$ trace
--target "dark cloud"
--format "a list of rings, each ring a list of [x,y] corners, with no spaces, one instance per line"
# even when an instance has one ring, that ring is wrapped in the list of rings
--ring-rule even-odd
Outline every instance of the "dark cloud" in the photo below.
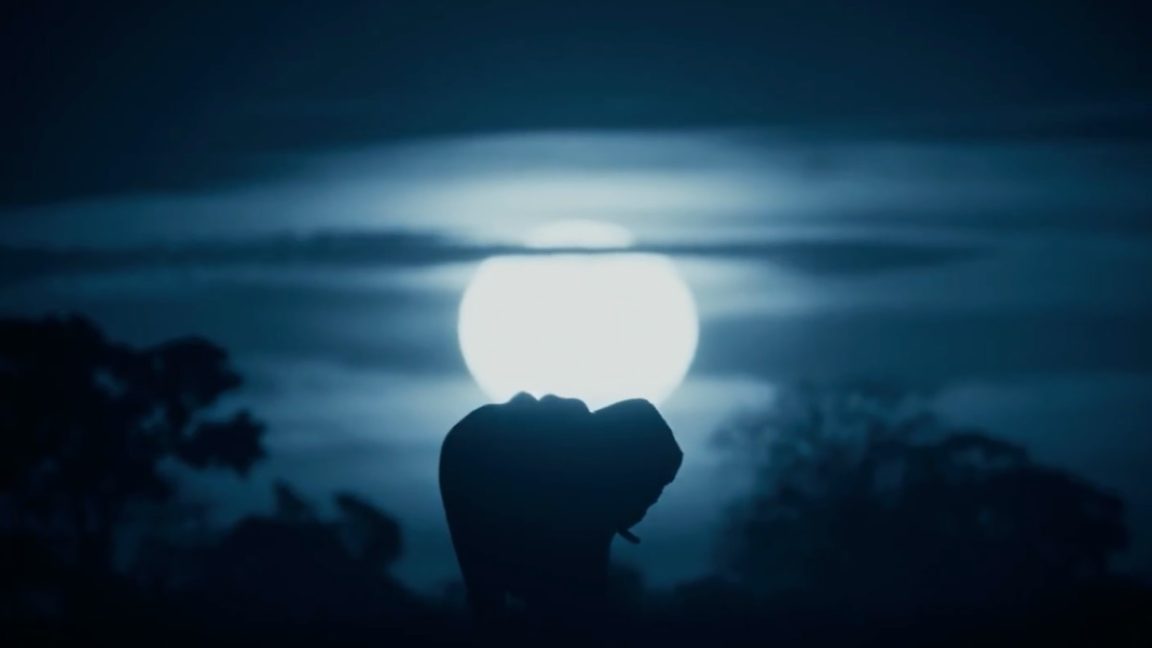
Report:
[[[203,335],[235,352],[251,356],[289,357],[343,365],[390,369],[410,373],[463,371],[463,364],[457,351],[455,321],[449,314],[455,310],[457,295],[433,291],[408,290],[383,286],[358,287],[321,284],[310,285],[289,280],[247,281],[237,278],[151,275],[98,283],[83,291],[74,286],[64,288],[64,295],[43,288],[20,295],[7,295],[4,310],[34,313],[53,312],[63,307],[92,317],[114,336],[141,344],[155,343],[175,336]]]
[[[613,253],[621,250],[537,249],[515,245],[470,243],[432,234],[401,232],[354,232],[293,236],[279,236],[232,242],[215,242],[113,249],[93,248],[0,248],[0,280],[11,283],[47,276],[131,271],[151,268],[240,267],[415,267],[446,263],[476,261],[499,255],[544,255],[573,252],[585,254]],[[626,249],[630,252],[765,261],[808,274],[859,275],[957,263],[989,252],[981,247],[967,244],[928,242],[897,242],[862,239],[839,240],[827,238],[696,244],[643,244]]]
[[[1027,108],[978,109],[956,113],[948,112],[905,115],[895,118],[881,116],[861,119],[832,121],[809,125],[798,133],[808,138],[819,139],[853,140],[857,139],[952,143],[957,142],[1052,142],[1081,143],[1093,141],[1130,143],[1152,141],[1152,96],[1146,101],[1080,105],[1031,106]]]
[[[851,133],[868,124],[968,137],[982,132],[1112,134],[1148,133],[1147,120],[1124,111],[1064,116],[1060,107],[1145,105],[1152,96],[1143,3],[1125,0],[1103,4],[1078,0],[946,2],[942,0],[869,3],[819,1],[723,5],[685,0],[569,3],[505,2],[279,2],[252,0],[240,3],[166,2],[19,2],[7,4],[0,28],[0,76],[7,91],[0,137],[0,204],[44,203],[113,192],[190,190],[291,171],[275,152],[327,151],[414,136],[459,132],[572,128],[660,128],[765,125],[791,130],[838,123]],[[945,125],[907,121],[916,115],[948,115]],[[984,118],[1007,108],[1017,116]]]
[[[884,209],[838,210],[824,216],[826,224],[849,227],[863,222],[875,227],[914,228],[930,224],[941,229],[992,234],[1006,234],[1057,235],[1070,233],[1093,235],[1113,233],[1128,236],[1145,236],[1152,233],[1152,212],[1143,206],[1131,206],[1111,195],[1105,189],[1091,192],[1098,205],[1059,205],[1041,208],[977,209],[953,209],[937,205],[919,209],[903,208]],[[1076,183],[1076,189],[1092,191],[1091,182]],[[776,218],[780,223],[799,224],[802,219]],[[1132,189],[1137,191],[1144,181],[1133,179]],[[1152,177],[1151,168],[1147,176]]]
[[[703,329],[694,372],[706,374],[739,374],[763,376],[773,380],[834,379],[843,376],[880,377],[916,384],[941,384],[963,379],[1015,377],[1051,373],[1152,373],[1152,342],[1146,333],[1152,329],[1152,312],[1144,310],[1116,311],[1061,309],[944,310],[930,313],[922,309],[862,310],[847,308],[799,315],[746,315],[709,321]]]
[[[63,248],[16,248],[0,249],[0,268],[9,281],[45,275],[69,275],[168,267],[173,268],[237,266],[266,267],[299,265],[320,266],[416,266],[478,259],[510,248],[503,246],[463,245],[438,235],[404,232],[382,233],[336,233],[301,236],[285,235],[239,241],[192,242],[170,245],[148,245],[115,249],[79,247]]]
[[[971,260],[988,253],[988,249],[976,245],[944,243],[904,243],[884,241],[852,240],[802,240],[711,246],[655,246],[654,251],[676,254],[764,260],[785,268],[812,275],[863,275],[945,265]]]

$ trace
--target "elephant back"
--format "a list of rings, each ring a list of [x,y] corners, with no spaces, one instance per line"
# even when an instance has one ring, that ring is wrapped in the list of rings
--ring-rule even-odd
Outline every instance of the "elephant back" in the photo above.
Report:
[[[524,393],[504,404],[483,406],[467,416],[448,433],[440,454],[440,487],[453,541],[469,590],[484,586],[529,595],[555,588],[559,582],[573,588],[596,589],[606,574],[612,534],[636,523],[679,468],[680,452],[666,424],[649,402],[628,400],[592,414],[581,401],[547,396],[538,400]]]

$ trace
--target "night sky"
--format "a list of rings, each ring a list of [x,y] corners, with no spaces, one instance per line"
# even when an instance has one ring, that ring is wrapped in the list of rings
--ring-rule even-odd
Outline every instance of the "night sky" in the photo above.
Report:
[[[0,309],[7,315],[73,311],[89,315],[116,337],[141,345],[195,332],[227,347],[248,381],[238,398],[269,422],[270,459],[248,480],[189,474],[188,481],[226,519],[269,504],[269,481],[284,476],[313,494],[355,489],[400,518],[407,541],[399,574],[415,587],[430,591],[457,577],[434,478],[439,443],[451,424],[486,399],[467,373],[456,342],[456,313],[462,291],[479,260],[516,247],[533,226],[574,217],[627,226],[643,249],[670,254],[696,295],[701,343],[687,380],[662,406],[687,455],[681,475],[637,531],[646,541],[614,548],[621,560],[640,566],[651,584],[664,585],[707,572],[717,523],[742,481],[712,437],[724,420],[769,398],[776,386],[804,379],[883,378],[933,390],[938,411],[959,424],[980,425],[1125,496],[1135,540],[1125,568],[1152,577],[1152,212],[1152,51],[1142,2],[672,2],[253,2],[9,3],[0,12],[3,159],[0,186]]]

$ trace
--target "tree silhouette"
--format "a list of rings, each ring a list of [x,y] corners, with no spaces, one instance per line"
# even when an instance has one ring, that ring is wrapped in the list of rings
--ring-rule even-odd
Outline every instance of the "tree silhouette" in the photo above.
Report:
[[[1100,592],[1118,583],[1109,570],[1110,559],[1128,542],[1121,500],[1063,471],[1035,463],[1023,448],[978,431],[948,426],[933,415],[927,395],[878,384],[857,383],[826,387],[804,386],[782,390],[771,408],[742,416],[722,431],[720,438],[746,460],[754,475],[753,491],[733,509],[723,545],[721,576],[682,588],[681,597],[699,616],[711,616],[731,629],[748,620],[734,610],[773,610],[779,640],[787,637],[781,618],[802,626],[807,615],[818,632],[855,627],[881,627],[887,622],[903,628],[960,613],[987,620],[1012,613],[1018,621],[1034,614],[1049,619],[1034,630],[1051,629],[1062,605],[1082,615],[1090,608],[1088,592]],[[727,598],[722,610],[707,603]]]
[[[188,337],[141,349],[108,340],[92,322],[79,317],[52,317],[41,319],[11,319],[0,321],[0,512],[0,528],[9,538],[31,538],[57,562],[94,571],[110,570],[116,533],[132,503],[167,499],[174,489],[161,464],[173,460],[195,468],[221,467],[243,475],[265,453],[261,444],[264,426],[244,410],[225,416],[210,415],[221,397],[241,384],[239,375],[230,367],[225,351],[205,339]]]
[[[434,643],[455,632],[451,618],[412,594],[389,572],[402,552],[400,525],[367,500],[349,492],[334,495],[335,515],[324,517],[314,505],[285,482],[275,484],[275,511],[270,515],[249,515],[227,529],[206,528],[201,504],[182,500],[166,465],[175,462],[194,469],[225,468],[243,476],[263,455],[263,426],[245,411],[221,414],[221,398],[241,384],[223,349],[201,338],[181,338],[143,349],[109,341],[94,324],[80,317],[0,320],[0,574],[0,617],[8,636],[38,643],[75,643],[95,637],[152,643],[289,642],[362,643],[370,639],[396,644]]]

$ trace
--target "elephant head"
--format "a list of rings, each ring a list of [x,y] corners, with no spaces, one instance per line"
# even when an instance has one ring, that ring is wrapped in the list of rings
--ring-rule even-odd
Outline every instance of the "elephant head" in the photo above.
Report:
[[[501,616],[508,594],[522,599],[530,611],[561,616],[599,604],[606,588],[611,540],[617,533],[634,542],[630,528],[641,520],[679,470],[683,455],[667,424],[653,405],[645,400],[626,400],[591,413],[582,401],[547,396],[539,400],[521,393],[505,404],[483,406],[466,416],[448,433],[440,453],[440,488],[452,538],[472,608],[481,620]]]

